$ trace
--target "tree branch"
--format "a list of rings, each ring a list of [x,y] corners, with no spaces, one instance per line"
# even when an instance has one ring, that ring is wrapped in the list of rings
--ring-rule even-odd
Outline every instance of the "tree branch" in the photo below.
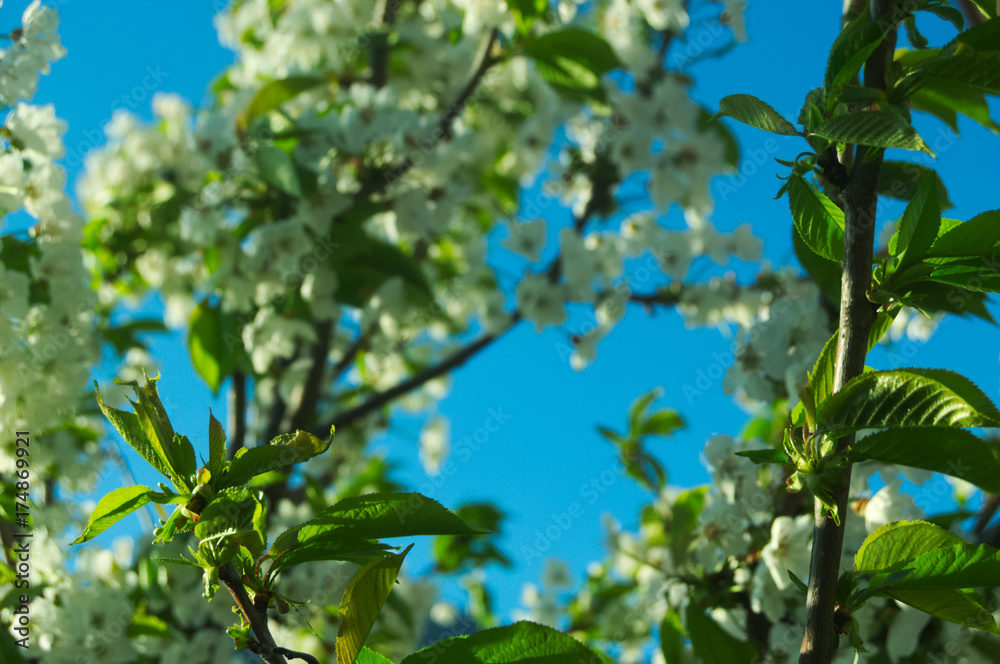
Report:
[[[232,376],[232,384],[229,394],[229,416],[228,420],[229,442],[227,452],[227,459],[233,459],[237,451],[245,446],[246,428],[246,376],[242,371],[236,370]]]
[[[373,46],[371,55],[370,64],[372,71],[370,81],[372,86],[377,89],[383,87],[387,81],[389,54],[389,44],[384,40],[379,40]],[[375,23],[382,29],[393,25],[395,21],[397,10],[400,4],[400,0],[381,0],[376,4],[375,17]]]
[[[291,419],[291,430],[307,430],[315,418],[318,403],[331,342],[333,334],[333,321],[327,320],[319,324],[317,330],[317,343],[313,345],[310,370],[303,387],[302,395]]]
[[[484,335],[438,364],[431,366],[390,388],[376,394],[360,405],[336,415],[323,427],[326,431],[331,425],[339,429],[347,426],[386,405],[393,400],[410,392],[429,381],[446,373],[463,364],[474,355],[491,344],[515,326],[522,319],[516,312],[507,327],[498,332]]]
[[[453,122],[463,110],[488,69],[498,60],[492,57],[491,53],[498,36],[498,30],[494,27],[481,46],[477,56],[476,64],[472,74],[456,98],[447,109],[442,117],[437,130],[432,138],[439,143],[451,140]],[[405,175],[417,163],[413,156],[409,156],[400,164],[384,172],[382,178],[373,177],[364,182],[354,198],[356,203],[367,200],[370,195],[385,188]]]
[[[852,378],[862,373],[867,352],[869,332],[874,322],[876,309],[867,296],[871,281],[878,183],[881,169],[883,151],[879,150],[865,161],[869,150],[864,146],[856,146],[854,168],[843,194],[845,218],[845,244],[838,348],[833,392],[839,391]],[[846,520],[849,516],[847,506],[851,469],[849,465],[843,472],[833,497],[841,517],[839,525],[826,516],[824,507],[818,500],[814,501],[814,529],[807,600],[806,624],[798,664],[829,664],[838,646],[839,636],[834,620],[835,599]],[[886,89],[887,64],[894,51],[896,40],[896,23],[892,22],[884,40],[865,63],[864,87]],[[871,0],[871,21],[884,20],[893,8],[893,0]],[[837,452],[848,448],[855,442],[853,434],[837,440]]]
[[[234,564],[230,562],[219,568],[219,580],[225,585],[232,595],[237,606],[250,625],[259,642],[259,646],[254,650],[269,664],[287,664],[272,636],[267,625],[266,615],[258,611],[249,597]]]

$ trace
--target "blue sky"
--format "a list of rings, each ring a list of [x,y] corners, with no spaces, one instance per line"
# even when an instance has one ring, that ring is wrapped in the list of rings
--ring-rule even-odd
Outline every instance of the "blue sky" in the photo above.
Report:
[[[611,514],[626,527],[635,527],[639,507],[650,497],[615,471],[615,451],[596,432],[597,424],[623,429],[629,404],[639,395],[658,386],[665,391],[657,406],[678,409],[689,426],[670,440],[652,441],[649,446],[667,466],[672,485],[693,486],[709,478],[698,457],[705,440],[715,433],[737,434],[747,418],[714,380],[703,396],[688,404],[682,388],[713,372],[732,346],[716,329],[687,330],[677,313],[662,311],[651,317],[637,309],[599,347],[595,364],[576,373],[556,350],[566,334],[552,329],[539,334],[524,324],[454,373],[451,391],[435,411],[450,420],[453,448],[465,437],[474,438],[490,415],[505,415],[504,424],[469,455],[455,456],[456,473],[427,478],[416,453],[422,418],[401,415],[373,445],[399,465],[392,477],[452,507],[468,501],[493,500],[507,515],[502,543],[515,562],[513,570],[490,569],[489,576],[502,617],[516,606],[522,583],[539,579],[547,555],[567,559],[574,577],[581,580],[587,561],[603,557],[602,514]],[[148,119],[153,91],[177,92],[197,105],[206,99],[207,84],[233,57],[218,44],[211,17],[222,2],[186,1],[140,3],[106,0],[95,13],[93,3],[49,0],[61,13],[61,36],[70,53],[41,82],[36,102],[56,104],[57,114],[69,122],[66,165],[72,184],[79,173],[82,153],[103,141],[103,128],[116,108],[126,108]],[[821,82],[827,53],[839,27],[840,2],[810,4],[808,14],[792,3],[751,2],[747,16],[750,41],[723,57],[698,63],[688,69],[697,81],[691,95],[712,109],[723,95],[739,92],[757,95],[793,120],[807,91]],[[748,221],[765,241],[764,256],[777,265],[793,263],[787,199],[773,200],[780,168],[772,157],[790,159],[805,148],[801,139],[773,136],[730,122],[740,142],[747,176],[733,192],[722,177],[713,182],[718,207],[711,220],[724,232]],[[954,143],[946,126],[928,119],[917,125],[929,142],[939,140],[937,167],[957,208],[947,214],[961,220],[996,206],[996,168],[985,155],[997,154],[998,138],[968,121],[961,124],[962,139]],[[952,368],[965,374],[995,398],[1000,384],[997,330],[980,323],[953,318],[908,361],[915,366]],[[220,415],[225,408],[189,370],[183,338],[163,338],[151,346],[165,373],[160,390],[179,430],[203,442],[208,404]],[[692,25],[689,43],[677,42],[670,53],[717,48],[729,40],[708,25]],[[7,0],[0,12],[0,31],[15,26],[28,0]],[[411,574],[430,569],[428,545],[418,544],[406,564]],[[560,522],[576,503],[575,517],[551,540],[543,534],[552,523]],[[110,474],[101,485],[108,491],[122,481]],[[877,352],[869,362],[874,366],[889,366]],[[950,27],[926,31],[950,39]],[[452,584],[445,594],[457,600],[462,595]],[[666,222],[675,229],[683,225],[674,214]],[[926,501],[935,512],[944,504]],[[110,376],[99,369],[102,384]]]

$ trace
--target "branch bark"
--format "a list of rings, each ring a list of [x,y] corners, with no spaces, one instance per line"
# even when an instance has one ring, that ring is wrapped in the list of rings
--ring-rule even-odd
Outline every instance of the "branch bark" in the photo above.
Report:
[[[323,430],[328,430],[331,425],[339,429],[346,426],[386,405],[397,398],[406,394],[431,380],[447,373],[456,368],[514,327],[521,317],[516,313],[507,327],[496,333],[486,334],[441,362],[429,367],[392,387],[376,394],[360,405],[336,415],[331,421],[324,424]]]
[[[234,563],[230,562],[219,568],[219,580],[229,591],[233,597],[239,610],[250,624],[258,643],[254,651],[269,664],[288,664],[280,651],[284,650],[277,646],[268,628],[266,615],[257,610],[250,599]]]
[[[317,343],[312,346],[311,359],[312,364],[303,387],[302,395],[291,419],[291,429],[296,430],[308,430],[315,417],[323,383],[323,376],[326,369],[329,351],[333,335],[333,323],[329,319],[320,323],[317,328]]]
[[[246,375],[238,370],[233,373],[232,384],[229,395],[229,424],[228,428],[229,434],[229,443],[227,453],[227,459],[233,459],[237,451],[245,445],[246,429],[246,409],[247,405],[246,384]]]
[[[876,308],[866,297],[871,281],[878,184],[883,157],[880,149],[870,156],[867,146],[856,146],[854,167],[842,196],[845,215],[845,244],[838,346],[834,390],[838,391],[852,378],[862,373],[868,349],[868,336],[875,319]],[[841,517],[839,525],[825,515],[823,505],[817,500],[814,504],[814,529],[807,600],[806,624],[798,664],[830,664],[838,645],[839,636],[835,621],[835,599],[846,520],[849,516],[847,506],[851,470],[849,465],[844,471],[834,496]],[[886,89],[887,66],[895,48],[897,24],[893,21],[884,40],[865,62],[864,87]],[[873,21],[886,20],[893,7],[893,0],[870,0],[870,13]],[[849,448],[854,442],[854,435],[839,439],[837,451]]]

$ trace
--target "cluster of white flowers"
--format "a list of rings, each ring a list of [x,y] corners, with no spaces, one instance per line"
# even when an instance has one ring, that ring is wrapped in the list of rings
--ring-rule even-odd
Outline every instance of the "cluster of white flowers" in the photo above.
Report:
[[[524,588],[519,616],[565,627],[581,639],[619,644],[618,662],[650,661],[663,662],[663,654],[649,644],[665,615],[684,616],[690,603],[703,608],[707,601],[711,618],[737,641],[766,638],[764,662],[797,662],[805,616],[805,594],[792,581],[789,572],[804,580],[808,578],[813,522],[811,495],[785,493],[775,469],[763,468],[732,452],[759,448],[759,443],[736,441],[724,434],[707,440],[705,456],[714,483],[688,490],[666,487],[654,502],[644,508],[636,532],[625,531],[612,519],[608,519],[609,551],[605,561],[591,563],[585,584],[567,602],[557,603],[566,591],[549,583],[542,592],[531,583]],[[889,599],[873,597],[855,615],[868,650],[859,661],[900,661],[917,650],[967,657],[970,662],[988,662],[982,653],[969,647],[969,629],[945,622],[921,636],[930,616]],[[853,569],[853,557],[867,535],[888,522],[925,518],[912,496],[902,492],[897,468],[868,463],[855,465],[841,569]],[[855,652],[845,636],[835,661],[839,664],[854,661]],[[872,495],[868,481],[877,471],[890,481]],[[692,530],[686,525],[692,510],[698,514]],[[929,473],[911,478],[923,482]]]
[[[596,230],[578,222],[550,234],[537,209],[526,223],[511,223],[505,246],[534,264],[557,254],[558,268],[527,273],[514,288],[518,314],[538,328],[565,323],[568,302],[593,305],[595,325],[576,339],[571,363],[579,369],[594,359],[597,344],[621,319],[632,294],[666,293],[690,325],[739,324],[738,349],[723,387],[764,403],[796,395],[829,332],[817,288],[788,272],[763,271],[756,285],[740,286],[732,274],[690,284],[689,269],[702,256],[724,267],[732,256],[758,262],[762,247],[747,225],[723,234],[710,224],[709,178],[727,169],[726,145],[716,131],[704,131],[684,78],[664,71],[637,89],[601,80],[612,113],[606,118],[558,95],[526,57],[498,58],[471,97],[455,107],[484,47],[493,26],[509,41],[518,29],[504,4],[462,0],[425,1],[395,17],[392,48],[403,52],[381,76],[365,74],[371,45],[386,36],[371,4],[356,0],[242,0],[218,17],[219,35],[238,55],[219,82],[215,106],[195,112],[176,96],[156,94],[152,126],[119,112],[106,129],[109,144],[88,157],[80,192],[91,225],[72,213],[59,160],[65,127],[52,108],[29,105],[40,74],[64,53],[55,32],[56,15],[35,0],[0,61],[0,100],[9,105],[0,164],[0,208],[32,216],[30,240],[6,235],[0,272],[0,373],[0,441],[27,425],[41,432],[65,421],[96,357],[91,318],[95,302],[79,245],[84,238],[94,272],[112,275],[98,295],[109,310],[124,296],[160,289],[173,324],[185,322],[196,300],[211,292],[232,317],[254,370],[258,412],[266,412],[273,395],[295,402],[311,366],[300,347],[317,341],[315,320],[334,323],[329,361],[352,366],[330,380],[359,393],[390,388],[439,356],[446,341],[474,328],[500,333],[513,318],[487,259],[486,231],[517,208],[541,207],[514,194],[553,162],[564,168],[560,198],[580,220],[596,196],[591,174],[603,165],[618,173],[612,196],[637,172],[658,211],[634,213]],[[756,445],[721,435],[705,444],[714,484],[685,491],[667,487],[645,510],[635,534],[609,523],[611,557],[590,567],[587,585],[570,600],[568,629],[583,638],[609,638],[620,644],[622,663],[644,661],[656,624],[686,609],[708,586],[717,591],[710,615],[732,637],[745,641],[766,618],[770,662],[795,659],[806,602],[787,572],[805,578],[812,530],[811,501],[783,494],[776,469],[761,469],[732,451]],[[73,574],[64,572],[63,535],[77,514],[54,508],[38,511],[34,543],[39,577],[50,585],[33,605],[40,647],[53,662],[186,661],[193,647],[209,662],[228,662],[233,656],[222,629],[233,620],[226,601],[203,602],[200,571],[184,567],[157,567],[105,551],[80,556]],[[659,64],[646,33],[682,31],[690,21],[681,0],[560,1],[559,20],[596,23],[637,80]],[[278,618],[273,628],[281,646],[318,653],[332,640],[328,609],[336,604],[350,565],[323,564],[299,567],[282,576],[278,590],[295,599],[314,598],[302,614],[322,631],[318,636]],[[900,491],[897,468],[860,463],[855,470],[844,552],[844,568],[866,535],[885,522],[923,515],[915,500]],[[386,463],[363,453],[365,442],[387,423],[382,412],[339,434],[337,453],[315,458],[305,470],[334,476],[322,499],[384,487]],[[424,582],[405,582],[395,591],[412,614],[387,611],[370,639],[396,660],[415,650],[426,622],[454,614]],[[911,653],[927,617],[878,598],[857,614],[865,640],[885,648],[893,663]],[[79,461],[79,440],[62,430],[36,460],[69,491],[91,488],[100,460]],[[565,567],[553,562],[539,587],[525,587],[523,617],[562,627],[561,603],[570,584]],[[432,474],[448,452],[447,426],[434,418],[421,435],[421,459]],[[317,84],[252,117],[261,90],[288,80]],[[271,520],[275,532],[310,518],[306,505],[280,501]],[[403,403],[420,410],[445,393],[444,377]],[[659,215],[675,204],[684,209],[688,229],[667,230]],[[741,39],[743,1],[726,0],[725,21]],[[149,635],[123,638],[135,615],[148,618]],[[944,625],[931,647],[957,641],[958,629]],[[934,329],[907,321],[909,338],[922,339]],[[870,496],[868,480],[880,471],[887,486]],[[0,469],[11,470],[15,457],[3,447]],[[566,141],[554,155],[550,145],[562,126]],[[628,260],[648,263],[626,276]]]
[[[727,373],[722,387],[728,395],[742,389],[748,398],[761,401],[772,401],[778,398],[787,397],[796,400],[823,346],[829,339],[829,318],[821,303],[821,296],[817,287],[810,281],[801,281],[790,278],[781,280],[785,287],[768,306],[761,316],[750,325],[743,325],[737,338],[736,361]]]
[[[74,212],[66,191],[66,173],[53,161],[65,155],[62,139],[67,124],[56,117],[53,107],[30,104],[40,74],[49,72],[49,62],[62,57],[65,53],[55,32],[59,20],[55,12],[35,1],[23,12],[22,25],[11,33],[11,43],[0,58],[0,100],[11,106],[0,130],[0,212],[12,215],[2,241],[0,273],[0,373],[0,470],[11,473],[15,468],[15,431],[31,430],[36,437],[53,431],[74,413],[97,355],[92,316],[95,299],[89,288],[80,242],[84,221]],[[95,474],[96,463],[79,463],[83,451],[70,434],[54,437],[44,453],[36,455],[32,446],[32,472],[66,478],[76,489],[86,486]]]

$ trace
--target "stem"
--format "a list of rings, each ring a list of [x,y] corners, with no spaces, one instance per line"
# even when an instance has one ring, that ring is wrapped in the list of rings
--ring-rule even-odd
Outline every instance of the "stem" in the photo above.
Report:
[[[333,322],[328,320],[319,324],[317,328],[318,341],[312,348],[311,366],[305,382],[299,403],[292,416],[291,425],[292,430],[307,430],[314,420],[322,386],[322,379],[325,371],[333,333]]]
[[[845,215],[845,244],[838,346],[834,391],[839,391],[852,378],[862,373],[868,349],[869,332],[874,322],[876,309],[866,296],[871,282],[878,184],[884,151],[879,150],[866,161],[868,147],[856,146],[854,167],[842,196]],[[814,530],[807,601],[806,623],[798,664],[829,664],[838,646],[839,636],[834,620],[835,600],[846,520],[849,516],[847,506],[851,469],[849,465],[844,471],[834,496],[841,519],[839,525],[827,517],[820,501],[814,501]],[[894,51],[896,39],[896,23],[893,22],[884,40],[868,59],[864,68],[864,87],[886,89],[886,66]],[[871,0],[871,21],[882,19],[892,8],[892,0]],[[836,452],[847,450],[855,442],[853,435],[838,439]]]
[[[332,420],[324,425],[323,430],[328,430],[331,425],[340,429],[373,412],[397,398],[442,375],[456,368],[514,327],[521,317],[515,314],[507,327],[498,332],[484,335],[472,343],[458,351],[438,364],[431,366],[390,388],[376,394],[362,404],[334,416]]]
[[[246,428],[246,375],[238,370],[233,373],[232,380],[232,385],[229,395],[229,442],[226,459],[233,459],[237,451],[245,446]]]
[[[258,647],[254,650],[269,664],[288,664],[276,644],[267,625],[266,615],[258,611],[254,606],[233,563],[231,562],[219,567],[219,580],[225,585],[232,595],[237,606],[250,625],[259,642]]]
[[[435,144],[451,140],[454,120],[460,115],[482,81],[489,68],[500,60],[492,56],[492,50],[497,42],[499,30],[494,27],[481,45],[473,72],[454,102],[446,110],[433,137]],[[373,177],[364,182],[353,198],[355,204],[367,201],[374,193],[384,193],[390,184],[405,176],[417,162],[414,156],[410,155],[401,163],[383,172],[383,177]]]
[[[373,47],[370,60],[371,66],[371,84],[376,88],[380,88],[386,85],[389,61],[389,47],[387,43],[380,41]],[[401,3],[394,0],[381,0],[376,4],[375,17],[375,22],[379,27],[386,28],[394,24],[397,10]]]

